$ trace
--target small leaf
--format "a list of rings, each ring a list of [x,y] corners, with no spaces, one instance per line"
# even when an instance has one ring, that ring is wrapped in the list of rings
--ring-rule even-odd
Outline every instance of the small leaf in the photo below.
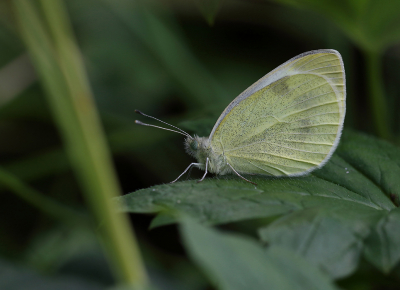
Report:
[[[331,282],[328,277],[308,263],[302,258],[287,250],[276,247],[270,248],[266,251],[255,241],[247,238],[229,234],[222,234],[213,229],[207,228],[199,224],[188,218],[182,218],[181,230],[185,245],[191,257],[198,265],[210,278],[219,289],[239,290],[256,289],[270,289],[274,290],[287,289],[296,289],[300,290],[319,289],[327,290],[332,289],[336,289]]]
[[[209,25],[212,26],[214,23],[215,18],[218,11],[221,5],[222,0],[194,0],[195,3],[198,8]]]
[[[173,224],[177,222],[177,220],[175,216],[174,215],[167,212],[162,212],[156,215],[156,216],[152,221],[149,227],[149,229],[151,229],[162,226]]]

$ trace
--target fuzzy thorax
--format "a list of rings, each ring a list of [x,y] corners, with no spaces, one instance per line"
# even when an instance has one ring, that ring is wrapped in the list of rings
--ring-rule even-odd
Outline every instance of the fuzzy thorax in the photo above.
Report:
[[[205,171],[205,166],[207,158],[209,158],[208,167],[208,171],[214,173],[221,175],[233,172],[227,164],[226,157],[222,154],[215,153],[212,149],[210,143],[209,138],[205,137],[200,137],[195,135],[193,138],[189,137],[185,139],[185,149],[187,153],[197,159],[198,163],[200,163],[199,168]]]

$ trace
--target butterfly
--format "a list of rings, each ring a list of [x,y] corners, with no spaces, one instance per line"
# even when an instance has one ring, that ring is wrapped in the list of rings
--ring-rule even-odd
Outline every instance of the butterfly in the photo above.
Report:
[[[208,137],[191,136],[183,130],[136,110],[135,112],[172,126],[178,131],[143,123],[137,120],[136,124],[155,127],[176,132],[186,136],[185,143],[186,152],[198,160],[192,163],[171,183],[175,182],[193,166],[197,167],[205,171],[200,183],[209,172],[221,175],[234,174],[251,183],[255,183],[243,177],[242,174],[277,176],[301,176],[323,166],[331,157],[339,142],[344,122],[346,107],[345,103],[346,93],[344,64],[339,51],[328,49],[323,49],[306,52],[294,57],[276,68],[252,85],[233,100],[221,114]]]

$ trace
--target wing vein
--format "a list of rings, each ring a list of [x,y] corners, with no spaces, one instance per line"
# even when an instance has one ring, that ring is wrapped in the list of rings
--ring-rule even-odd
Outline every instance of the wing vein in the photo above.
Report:
[[[228,150],[224,151],[226,152],[230,152],[239,150],[256,144],[261,143],[265,143],[278,146],[284,148],[298,151],[303,152],[319,154],[325,154],[326,156],[326,153],[316,152],[304,150],[288,147],[278,144],[266,141],[265,139],[264,141],[252,142],[254,143],[243,146],[235,148]],[[329,144],[314,144],[317,145],[327,145]],[[287,142],[291,142],[293,141],[289,141]],[[330,147],[331,145],[329,143]],[[313,144],[312,142],[311,144]]]
[[[333,71],[322,73],[318,73],[322,75],[326,74],[339,73],[343,73],[343,71],[341,70],[339,71]]]
[[[290,165],[284,165],[263,160],[255,158],[249,157],[236,156],[232,155],[232,157],[244,159],[246,158],[247,159],[263,162],[264,162],[277,165],[279,166],[283,166],[288,167],[300,169],[304,170],[304,168]],[[315,166],[319,164],[315,164],[307,162],[301,161],[297,161],[307,164],[311,165],[310,164]]]
[[[307,81],[301,84],[295,88],[285,94],[280,96],[279,98],[281,98],[285,96],[294,91],[303,85],[312,81],[313,81],[313,79],[308,81]],[[319,85],[305,92],[303,93],[305,93],[314,89],[323,85],[328,84],[329,83],[324,83],[326,84]]]
[[[338,123],[320,123],[322,124],[309,125],[301,127],[299,126],[300,127],[296,127],[296,129],[303,128],[311,128],[321,126],[337,125],[341,125]],[[291,123],[293,123],[292,121]]]
[[[317,165],[320,163],[313,163],[308,161],[302,160],[300,160],[284,156],[281,156],[273,154],[266,152],[246,152],[246,154],[265,154],[276,157],[289,160],[305,163],[308,164]],[[249,158],[247,157],[243,157],[235,155],[229,155],[232,157]],[[252,158],[250,159],[263,161],[266,162],[270,162],[268,161],[262,160],[254,158]],[[275,162],[274,164],[276,164]],[[286,166],[285,164],[284,166]]]
[[[284,139],[283,141],[298,143],[309,144],[318,145],[322,145],[333,146],[333,144],[327,143],[322,143],[308,142],[302,141],[290,140]]]
[[[298,67],[294,69],[298,70],[302,67],[306,65],[311,62],[315,61],[315,60],[325,56],[327,55],[323,54],[322,55],[312,59],[303,64],[299,67]]]
[[[322,63],[335,61],[339,61],[339,59],[337,59],[333,58],[333,59],[326,60],[315,63],[314,65],[317,65]]]
[[[305,73],[313,71],[320,69],[331,67],[336,67],[341,66],[340,64],[338,65],[332,65],[324,66],[316,68],[306,71],[305,71],[301,73]],[[341,70],[340,72],[342,72]]]
[[[309,116],[302,119],[298,119],[291,122],[284,122],[288,124],[289,124],[300,121],[312,118],[312,117],[324,115],[333,114],[339,114],[339,112],[327,112],[329,113],[314,114],[316,115]]]
[[[295,135],[337,135],[337,133],[297,133],[299,132],[295,133],[290,133],[284,132],[286,133],[277,133],[280,135],[284,134]]]
[[[335,92],[333,91],[331,92],[329,92],[319,95],[309,98],[300,102],[298,102],[294,104],[284,108],[281,110],[277,112],[275,112],[275,114],[279,113],[287,109],[302,103],[315,98],[329,94],[331,94]],[[305,94],[298,96],[300,97],[304,95]]]
[[[337,101],[332,101],[334,102],[329,102],[322,104],[310,107],[303,110],[300,110],[288,115],[282,117],[285,118],[286,118],[293,115],[297,114],[301,112],[308,111],[308,110],[322,106],[328,105],[331,104],[339,104],[339,102]]]

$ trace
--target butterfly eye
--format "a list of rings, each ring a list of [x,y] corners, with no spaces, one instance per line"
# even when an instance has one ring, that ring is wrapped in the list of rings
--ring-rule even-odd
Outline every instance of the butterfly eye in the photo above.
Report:
[[[198,142],[196,141],[194,141],[190,143],[190,148],[195,151],[198,149]]]

